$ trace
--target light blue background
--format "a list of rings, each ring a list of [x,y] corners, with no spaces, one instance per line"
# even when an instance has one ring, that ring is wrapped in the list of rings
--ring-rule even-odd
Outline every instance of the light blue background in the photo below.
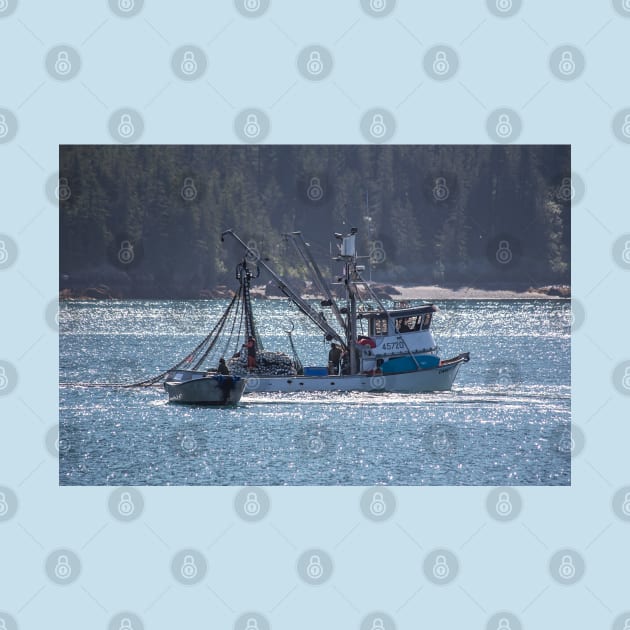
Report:
[[[514,17],[497,18],[482,0],[438,2],[399,0],[391,15],[378,19],[364,13],[359,2],[274,0],[261,18],[244,18],[231,2],[146,2],[137,17],[117,17],[105,1],[19,2],[14,14],[0,18],[0,108],[10,109],[20,121],[16,138],[0,147],[0,233],[11,235],[20,248],[16,264],[0,273],[0,358],[15,365],[20,376],[16,390],[0,399],[0,485],[12,488],[20,500],[16,516],[0,525],[0,609],[16,618],[19,628],[107,628],[112,616],[127,609],[142,617],[145,628],[231,628],[239,615],[252,609],[266,615],[274,629],[358,628],[365,615],[378,609],[391,615],[399,628],[483,628],[497,610],[512,611],[526,629],[611,628],[616,616],[630,609],[630,524],[616,517],[610,504],[615,491],[629,484],[629,402],[612,383],[613,368],[630,357],[627,329],[629,273],[613,261],[612,244],[629,229],[628,198],[629,147],[613,134],[613,116],[630,105],[627,62],[630,57],[630,19],[617,13],[612,3],[528,0]],[[372,107],[386,107],[396,118],[396,143],[487,143],[486,120],[495,108],[510,107],[524,123],[519,143],[572,143],[573,169],[587,185],[584,198],[573,209],[573,293],[586,310],[586,320],[573,337],[573,419],[585,434],[585,448],[574,460],[572,488],[519,488],[524,509],[516,520],[499,524],[485,511],[489,488],[395,488],[397,513],[383,524],[370,521],[360,511],[361,488],[271,488],[271,512],[257,524],[241,521],[233,507],[237,488],[146,488],[142,517],[129,523],[118,522],[107,509],[112,489],[58,488],[57,463],[47,450],[44,435],[57,421],[58,336],[44,316],[58,286],[58,211],[46,194],[45,183],[56,172],[59,143],[111,143],[107,122],[112,112],[126,105],[140,111],[144,121],[143,143],[237,143],[232,121],[243,108],[264,110],[271,120],[269,143],[361,143],[360,116]],[[299,580],[295,567],[301,551],[318,546],[332,554],[335,568],[331,580],[315,588]],[[435,547],[448,547],[459,557],[460,573],[454,582],[441,588],[428,582],[422,571],[423,558]],[[204,552],[209,570],[201,584],[186,587],[173,580],[169,563],[176,552],[189,546]],[[74,584],[59,587],[48,579],[43,568],[49,552],[65,546],[81,557],[82,573]],[[586,563],[585,577],[572,587],[556,583],[547,569],[552,554],[565,546],[579,551]],[[334,66],[329,78],[310,83],[297,72],[297,54],[308,44],[323,45],[333,53]],[[560,43],[578,47],[586,57],[586,70],[576,81],[559,81],[549,70],[549,56]],[[171,54],[189,42],[207,51],[207,72],[197,81],[182,81],[171,71]],[[446,44],[458,51],[459,72],[446,82],[433,81],[423,70],[423,53],[436,44]],[[66,43],[79,50],[82,65],[78,76],[66,83],[48,75],[44,59],[50,47]]]

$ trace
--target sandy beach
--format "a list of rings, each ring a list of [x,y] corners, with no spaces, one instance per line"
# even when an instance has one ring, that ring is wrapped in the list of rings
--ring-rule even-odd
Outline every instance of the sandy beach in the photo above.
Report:
[[[409,300],[415,300],[419,299],[430,300],[459,299],[559,299],[557,295],[550,295],[544,292],[530,291],[526,290],[522,291],[487,289],[483,289],[467,287],[449,288],[435,285],[421,286],[411,286],[393,285],[402,294],[396,299]]]

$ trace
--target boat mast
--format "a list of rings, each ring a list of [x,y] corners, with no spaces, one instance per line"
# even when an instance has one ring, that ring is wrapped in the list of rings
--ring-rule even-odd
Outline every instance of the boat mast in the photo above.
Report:
[[[340,255],[335,259],[343,261],[344,265],[344,287],[346,292],[347,304],[347,315],[346,336],[350,362],[350,374],[358,374],[357,356],[355,347],[357,339],[357,318],[356,289],[354,282],[357,273],[356,264],[357,257],[356,250],[356,238],[357,228],[352,227],[350,235],[344,235],[335,232],[335,237],[341,241],[340,248]]]
[[[251,301],[251,280],[254,276],[248,265],[246,257],[242,262],[237,265],[236,272],[236,279],[240,282],[241,288],[241,295],[243,306],[243,316],[245,323],[245,343],[251,335],[256,341],[256,346],[258,350],[264,350],[262,343],[256,328]],[[255,277],[259,277],[260,272],[257,266],[257,273]]]

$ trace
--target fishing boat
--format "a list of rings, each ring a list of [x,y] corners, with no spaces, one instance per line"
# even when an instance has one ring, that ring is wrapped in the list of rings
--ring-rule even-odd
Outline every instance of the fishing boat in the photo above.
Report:
[[[233,405],[239,402],[247,383],[246,379],[236,376],[207,373],[191,370],[174,370],[165,375],[164,388],[169,396],[169,402],[205,405]]]
[[[429,392],[450,390],[462,365],[470,360],[468,351],[447,359],[441,358],[431,328],[434,314],[439,310],[437,306],[426,302],[419,305],[399,302],[388,308],[361,275],[366,268],[360,264],[356,249],[356,228],[347,235],[335,233],[338,253],[332,258],[341,270],[333,283],[326,282],[301,232],[283,235],[292,242],[306,266],[314,286],[323,298],[317,308],[307,301],[269,266],[256,249],[247,244],[230,229],[222,233],[222,242],[230,236],[245,254],[235,269],[239,287],[213,328],[191,352],[160,374],[135,383],[89,383],[85,386],[149,387],[162,384],[171,402],[212,405],[237,404],[245,392],[350,392]],[[257,328],[251,293],[251,281],[260,276],[262,268],[285,297],[316,326],[331,345],[328,360],[318,365],[304,366],[298,355],[292,335],[294,327],[287,331],[289,352],[267,350]],[[322,309],[330,309],[327,316]]]
[[[312,275],[313,281],[325,298],[319,305],[329,309],[337,325],[333,326],[322,310],[317,310],[305,300],[262,259],[259,254],[231,230],[224,231],[221,238],[231,237],[244,251],[245,257],[237,272],[242,300],[246,342],[229,362],[231,373],[240,375],[247,379],[247,392],[352,391],[377,392],[426,392],[450,390],[462,365],[471,359],[467,351],[451,358],[443,359],[438,356],[438,348],[431,330],[433,314],[440,310],[433,304],[411,305],[407,303],[398,303],[388,309],[361,275],[365,268],[359,261],[356,249],[356,227],[349,234],[335,234],[338,244],[338,253],[333,259],[342,269],[335,282],[342,290],[343,298],[339,301],[324,279],[300,232],[289,235]],[[284,353],[266,353],[261,349],[262,341],[257,333],[250,295],[250,282],[254,274],[252,266],[260,273],[260,268],[264,269],[287,299],[291,302],[320,329],[328,342],[336,345],[339,359],[317,366],[303,366],[297,355],[290,331],[288,331],[293,357]]]

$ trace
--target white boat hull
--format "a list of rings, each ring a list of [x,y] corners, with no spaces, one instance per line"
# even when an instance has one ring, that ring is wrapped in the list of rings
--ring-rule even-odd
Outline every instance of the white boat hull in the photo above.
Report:
[[[339,392],[353,391],[417,393],[450,390],[462,364],[469,360],[467,355],[435,368],[402,373],[378,375],[373,376],[360,374],[356,375],[330,376],[257,376],[247,377],[247,384],[246,395],[251,393],[270,392],[328,391]]]

